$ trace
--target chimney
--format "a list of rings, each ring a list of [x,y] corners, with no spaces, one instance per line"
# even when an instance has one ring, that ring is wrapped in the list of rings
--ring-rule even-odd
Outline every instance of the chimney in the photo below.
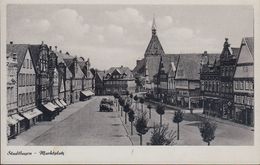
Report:
[[[69,52],[66,52],[67,55],[69,55]]]
[[[49,49],[52,50],[52,46],[49,46]]]
[[[13,41],[10,41],[10,44],[13,44]]]
[[[62,50],[58,51],[61,53],[62,53]]]
[[[55,46],[55,51],[57,51],[57,46]]]

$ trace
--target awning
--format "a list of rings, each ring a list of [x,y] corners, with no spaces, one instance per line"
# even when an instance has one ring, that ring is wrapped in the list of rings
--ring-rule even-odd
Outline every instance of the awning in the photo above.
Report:
[[[62,100],[58,100],[65,106],[67,106],[67,104]]]
[[[26,118],[29,119],[29,120],[42,114],[42,112],[36,108],[35,108],[32,110],[28,111],[24,113],[21,114]]]
[[[65,106],[61,103],[59,103],[61,102],[57,99],[55,99],[55,103],[60,107],[63,108]]]
[[[94,93],[92,91],[88,90],[86,91],[81,91],[82,94],[88,97],[94,95]]]
[[[24,119],[25,118],[17,114],[14,114],[13,116],[12,114],[12,118],[16,119],[16,120],[20,121]]]
[[[51,105],[54,105],[50,102],[48,102],[48,103],[43,105],[44,107],[50,111],[53,111],[51,112],[55,111],[55,108]]]
[[[8,117],[7,121],[9,125],[14,125],[18,123],[18,121],[10,117]]]
[[[50,101],[50,106],[51,106],[55,109],[61,108],[59,106],[54,104],[51,102]]]

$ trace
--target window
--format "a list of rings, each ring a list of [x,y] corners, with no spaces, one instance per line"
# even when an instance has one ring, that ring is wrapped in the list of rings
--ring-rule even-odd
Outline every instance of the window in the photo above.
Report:
[[[24,59],[23,64],[23,68],[27,67],[26,66],[26,61]]]
[[[248,72],[248,66],[243,66],[243,70],[244,72]]]
[[[25,60],[27,61],[27,69],[29,69],[29,59]]]
[[[18,99],[18,105],[19,107],[22,106],[22,95],[20,93],[18,97],[19,101]]]
[[[32,69],[32,60],[30,60],[30,69]]]
[[[242,81],[240,81],[240,90],[243,90],[244,88],[244,82]]]
[[[249,82],[247,81],[245,81],[245,89],[248,90],[249,90]]]

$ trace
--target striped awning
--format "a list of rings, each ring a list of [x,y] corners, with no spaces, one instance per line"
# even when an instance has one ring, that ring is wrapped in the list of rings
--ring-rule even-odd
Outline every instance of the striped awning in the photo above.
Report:
[[[92,91],[88,90],[84,91],[81,91],[82,94],[88,97],[91,96],[95,95],[94,94]]]
[[[55,99],[55,103],[60,107],[63,108],[65,106],[57,99]]]
[[[9,125],[14,125],[18,123],[19,122],[11,117],[8,117],[7,121]]]
[[[55,110],[55,109],[54,105],[50,102],[48,102],[48,103],[43,105],[44,107],[50,111],[54,112]]]
[[[62,100],[59,101],[65,106],[67,106],[67,104]]]
[[[12,114],[12,118],[17,119],[15,120],[21,121],[25,118],[23,117],[18,114],[14,114],[13,116]]]
[[[29,119],[29,120],[42,114],[42,112],[36,108],[33,109],[23,113],[22,114],[25,118]]]

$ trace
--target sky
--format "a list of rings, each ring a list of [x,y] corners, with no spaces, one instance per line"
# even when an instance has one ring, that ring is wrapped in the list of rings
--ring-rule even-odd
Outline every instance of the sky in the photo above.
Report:
[[[220,53],[222,49],[225,38],[229,38],[231,47],[239,47],[243,37],[253,37],[253,24],[254,16],[252,6],[236,6],[176,5],[97,5],[90,4],[76,5],[35,4],[25,5],[9,4],[7,7],[7,42],[13,41],[15,43],[39,44],[43,41],[50,46],[57,46],[59,50],[70,53],[71,55],[90,59],[91,66],[100,70],[107,69],[113,66],[127,66],[132,70],[136,64],[136,60],[144,57],[144,53],[152,35],[151,30],[152,19],[155,17],[157,28],[157,34],[164,50],[167,54],[176,53],[201,53],[206,50],[210,53]]]

